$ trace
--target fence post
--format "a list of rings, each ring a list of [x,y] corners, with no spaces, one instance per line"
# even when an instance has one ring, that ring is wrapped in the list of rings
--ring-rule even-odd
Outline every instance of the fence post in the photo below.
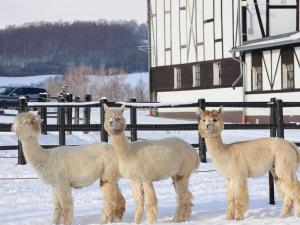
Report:
[[[84,108],[83,123],[83,124],[88,125],[90,124],[90,120],[91,108],[89,106],[85,106]],[[91,102],[92,96],[88,94],[86,95],[85,96],[85,102]],[[89,131],[85,131],[83,132],[87,134],[88,132]]]
[[[205,141],[201,136],[199,132],[198,131],[199,143],[199,154],[201,161],[201,162],[206,163],[207,163],[206,153],[207,151]],[[205,99],[198,99],[198,106],[201,110],[205,110]],[[199,127],[200,119],[201,119],[199,115],[198,125]]]
[[[72,125],[72,112],[73,108],[71,105],[70,107],[66,107],[66,124],[68,125]],[[73,100],[73,96],[70,92],[67,96],[66,94],[66,101],[68,102],[72,102]],[[72,132],[73,131],[68,131],[68,134],[71,134]]]
[[[104,105],[108,103],[108,102],[107,98],[103,97],[102,99],[101,97],[100,104],[100,108],[101,106],[100,110],[101,114],[100,113],[101,118],[100,116],[101,128],[101,141],[104,142],[108,142],[108,133],[105,131],[104,126],[105,118],[105,114]]]
[[[281,99],[277,99],[275,100],[276,106],[276,113],[277,129],[277,137],[282,138],[284,138],[284,127],[283,112],[282,101]]]
[[[77,125],[79,124],[79,115],[80,117],[79,110],[80,108],[76,106],[75,108],[75,112],[74,115],[75,113],[74,118],[75,116],[74,120],[74,124],[78,124]],[[79,96],[75,96],[74,102],[75,101],[76,102],[80,102],[80,97]]]
[[[20,141],[18,139],[18,164],[23,165],[27,164],[26,163],[26,160],[24,156],[22,145]],[[24,97],[20,97],[19,100],[19,104],[18,113],[26,112],[27,105],[26,102],[26,98]]]
[[[270,126],[271,124],[270,133],[270,137],[276,137],[276,111],[275,102],[276,98],[271,98],[270,101]],[[269,174],[269,204],[270,204],[274,205],[275,203],[274,184],[274,181],[273,176],[270,171]]]
[[[59,129],[59,145],[65,145],[66,143],[65,126],[65,107],[59,107],[57,108],[58,116],[58,125],[60,126]],[[65,99],[61,96],[59,96],[58,101],[61,102],[65,102]]]
[[[47,124],[47,107],[45,107],[41,106],[39,109],[39,113],[42,120],[41,125],[41,130],[42,134],[45,134],[46,136],[47,132],[46,126]],[[38,102],[46,102],[47,100],[47,93],[46,95],[43,93],[39,93],[38,98]]]
[[[131,142],[137,141],[137,130],[134,126],[138,123],[137,122],[136,107],[134,106],[133,105],[130,109],[130,116],[131,132]],[[130,98],[130,102],[134,103],[135,101],[136,103],[136,98]]]

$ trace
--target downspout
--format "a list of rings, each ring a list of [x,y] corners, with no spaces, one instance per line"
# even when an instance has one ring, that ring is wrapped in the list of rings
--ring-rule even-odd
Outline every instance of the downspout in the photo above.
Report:
[[[232,59],[240,64],[240,74],[238,78],[233,82],[232,87],[234,90],[238,82],[242,79],[243,82],[242,87],[242,99],[244,103],[246,100],[245,90],[246,82],[245,76],[246,68],[246,63],[238,58],[235,57],[235,52],[232,51]],[[243,110],[242,114],[244,121],[246,117],[246,108],[243,108]]]
[[[152,101],[151,88],[151,73],[150,75],[151,69],[151,64],[152,64],[151,60],[152,54],[151,56],[152,51],[151,42],[151,29],[150,27],[151,23],[150,19],[151,19],[151,8],[150,1],[152,0],[147,0],[147,16],[148,34],[148,47],[149,45],[148,52],[148,80],[149,98],[150,102]]]

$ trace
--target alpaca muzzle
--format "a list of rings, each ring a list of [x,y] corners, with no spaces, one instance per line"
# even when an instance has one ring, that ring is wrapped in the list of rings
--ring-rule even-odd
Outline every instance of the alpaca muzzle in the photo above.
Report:
[[[206,130],[206,132],[210,132],[209,133],[214,131],[214,126],[211,124],[205,124]]]

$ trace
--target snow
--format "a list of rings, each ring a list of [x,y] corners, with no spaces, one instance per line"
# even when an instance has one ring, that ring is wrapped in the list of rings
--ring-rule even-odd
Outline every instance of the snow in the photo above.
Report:
[[[191,176],[190,187],[194,197],[192,215],[190,220],[181,224],[186,225],[202,224],[207,225],[246,225],[266,224],[278,225],[299,224],[300,219],[293,217],[283,219],[279,218],[281,202],[276,194],[276,205],[268,205],[268,177],[264,176],[257,179],[249,179],[250,204],[245,219],[241,221],[228,221],[224,219],[226,207],[226,196],[225,179],[216,172],[208,155],[208,163],[200,165],[199,170]],[[51,188],[36,179],[0,179],[0,225],[46,225],[50,224],[52,212]],[[74,205],[75,209],[73,225],[90,225],[99,223],[101,212],[103,205],[102,197],[99,191],[99,183],[96,182],[91,186],[73,191]],[[158,225],[175,224],[171,221],[176,209],[176,196],[170,179],[155,182],[155,189],[157,194],[159,211]],[[17,165],[17,159],[0,159],[0,178],[35,178],[36,174],[29,165]],[[197,131],[146,131],[138,133],[138,138],[155,139],[170,136],[176,136],[181,137],[191,143],[197,143],[198,139]],[[269,130],[252,130],[230,131],[226,130],[223,134],[224,142],[229,143],[235,141],[246,140],[269,135]],[[131,196],[130,181],[121,178],[120,186],[126,199],[126,210],[123,221],[115,224],[133,224],[135,204]],[[100,136],[99,132],[91,132],[87,134],[80,132],[73,132],[72,135],[67,135],[67,144],[79,144],[90,143],[99,141]],[[149,117],[146,110],[138,110],[138,123],[165,123],[169,124],[180,123],[192,123],[192,121],[177,120],[153,117]],[[0,133],[0,145],[17,145],[16,135],[8,133]],[[42,144],[58,144],[57,132],[49,132],[49,134],[40,136],[38,141]],[[293,141],[300,140],[299,134],[293,130],[288,130],[284,133],[288,139]],[[91,123],[98,123],[100,118],[98,108],[93,108],[91,118]],[[17,156],[17,151],[0,151],[0,156]],[[9,123],[14,120],[14,116],[6,117],[0,116],[0,120]],[[129,122],[129,110],[125,110],[125,117]],[[54,123],[55,119],[49,119],[49,123]],[[143,223],[146,223],[144,218]]]

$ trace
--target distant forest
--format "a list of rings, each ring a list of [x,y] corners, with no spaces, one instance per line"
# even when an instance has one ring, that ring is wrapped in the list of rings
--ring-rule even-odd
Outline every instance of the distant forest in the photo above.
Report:
[[[147,71],[147,54],[138,50],[138,46],[147,45],[147,24],[138,24],[134,21],[127,21],[109,22],[105,20],[101,20],[96,22],[75,22],[71,23],[67,22],[49,23],[43,22],[27,24],[19,27],[11,26],[0,31],[0,75],[23,75],[46,74],[64,74],[68,69],[79,66],[90,66],[96,69],[121,69],[129,73],[136,72]]]

